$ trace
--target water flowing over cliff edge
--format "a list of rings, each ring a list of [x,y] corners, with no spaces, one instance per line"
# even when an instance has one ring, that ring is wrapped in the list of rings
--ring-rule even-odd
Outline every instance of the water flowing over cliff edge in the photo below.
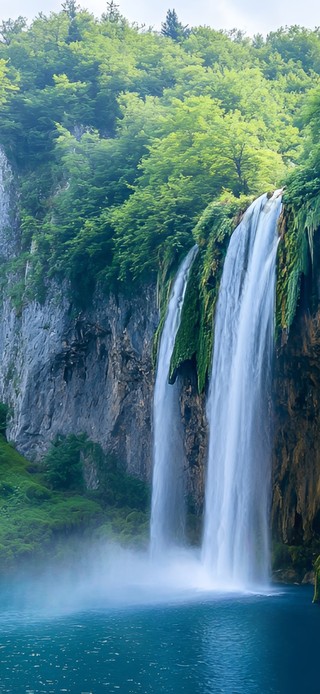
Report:
[[[232,235],[224,265],[215,317],[215,339],[208,409],[210,435],[203,551],[203,561],[218,584],[249,586],[257,583],[266,584],[268,580],[269,558],[269,510],[271,465],[270,404],[274,334],[275,267],[278,241],[277,223],[281,208],[281,199],[278,192],[270,200],[264,195],[253,203]]]
[[[179,397],[181,390],[180,378],[173,384],[169,384],[170,363],[174,347],[177,332],[179,328],[184,299],[191,267],[199,248],[195,245],[189,252],[180,267],[174,282],[170,297],[166,316],[160,341],[153,402],[153,470],[150,535],[151,543],[151,552],[153,556],[166,552],[172,543],[182,542],[185,538],[185,520],[186,514],[185,493],[185,472],[187,464],[185,455],[183,430],[179,405]]]

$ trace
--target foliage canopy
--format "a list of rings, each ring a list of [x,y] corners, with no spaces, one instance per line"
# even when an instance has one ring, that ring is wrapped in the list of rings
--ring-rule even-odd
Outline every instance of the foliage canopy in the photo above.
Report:
[[[180,22],[174,9],[168,11],[160,33],[128,22],[113,2],[107,3],[107,11],[98,19],[71,0],[65,1],[60,12],[37,16],[29,27],[23,17],[2,23],[0,30],[0,142],[19,177],[19,213],[23,230],[22,247],[28,267],[28,292],[40,291],[47,278],[56,274],[69,279],[77,302],[84,303],[98,281],[107,288],[148,279],[165,265],[170,271],[193,243],[193,230],[207,206],[227,193],[235,197],[254,196],[282,184],[298,162],[303,146],[301,131],[305,118],[309,118],[309,129],[316,128],[320,57],[319,32],[293,26],[270,34],[265,40],[258,36],[251,39],[236,31],[227,33],[206,27],[186,27]],[[308,117],[304,110],[310,92]]]
[[[99,20],[72,0],[65,1],[60,12],[39,16],[28,26],[23,16],[0,25],[0,142],[16,171],[19,188],[18,202],[21,232],[21,256],[6,269],[17,274],[16,305],[23,300],[23,294],[43,298],[48,278],[68,278],[74,301],[81,306],[90,300],[97,282],[105,291],[130,288],[158,275],[165,286],[183,256],[196,240],[201,247],[186,299],[186,307],[172,363],[171,378],[182,359],[196,358],[200,389],[204,387],[212,342],[212,319],[224,255],[237,214],[256,196],[286,183],[286,221],[279,250],[277,302],[277,326],[289,330],[299,301],[301,277],[312,266],[316,245],[314,236],[320,222],[319,179],[320,152],[318,137],[320,122],[320,31],[293,26],[250,39],[239,31],[225,32],[205,27],[185,27],[174,10],[169,8],[160,33],[128,22],[120,13],[118,5],[111,1]],[[197,325],[190,334],[191,315],[197,308]]]

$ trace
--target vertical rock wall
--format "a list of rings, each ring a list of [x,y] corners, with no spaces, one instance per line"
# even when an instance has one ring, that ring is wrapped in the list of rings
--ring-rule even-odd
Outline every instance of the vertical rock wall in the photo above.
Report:
[[[273,532],[279,540],[291,544],[301,544],[320,537],[320,311],[313,316],[303,312],[295,324],[287,344],[279,352],[276,362],[274,389],[275,420],[274,425],[273,494],[272,514]]]
[[[144,478],[150,477],[151,451],[151,421],[153,378],[151,358],[153,337],[159,319],[154,288],[144,288],[143,297],[132,298],[96,296],[91,309],[80,313],[71,304],[61,288],[52,286],[45,303],[31,302],[24,307],[20,316],[16,315],[9,301],[5,300],[0,309],[0,399],[10,405],[13,414],[7,435],[27,457],[37,459],[43,454],[57,434],[86,432],[91,439],[100,443],[106,451],[114,453],[130,472]]]

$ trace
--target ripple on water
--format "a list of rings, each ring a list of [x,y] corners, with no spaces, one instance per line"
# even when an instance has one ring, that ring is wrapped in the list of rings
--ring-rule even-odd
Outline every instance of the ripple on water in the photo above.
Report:
[[[107,604],[102,601],[100,607],[68,612],[36,608],[31,602],[9,599],[5,591],[0,620],[0,692],[6,694],[57,694],[64,691],[69,694],[116,692],[123,694],[312,694],[318,694],[317,642],[313,635],[319,628],[319,611],[311,604],[312,592],[309,587],[287,589],[267,595],[218,594],[207,591],[191,591],[185,596],[152,603],[149,596],[143,605],[133,594],[126,604]]]

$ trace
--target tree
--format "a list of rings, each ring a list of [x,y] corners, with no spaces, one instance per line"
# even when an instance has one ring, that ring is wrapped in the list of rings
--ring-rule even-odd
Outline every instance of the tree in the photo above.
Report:
[[[2,42],[9,46],[13,38],[21,32],[27,25],[27,21],[25,17],[19,16],[16,20],[10,19],[1,22],[0,27],[0,36]]]
[[[121,15],[119,11],[119,5],[117,5],[114,1],[114,0],[109,1],[111,2],[107,2],[107,12],[102,17],[108,21],[109,21],[117,23],[121,17]]]
[[[313,30],[308,29],[295,25],[289,27],[281,28],[274,32],[269,33],[266,40],[266,49],[271,48],[273,52],[278,52],[280,56],[284,59],[286,63],[292,60],[301,65],[306,73],[317,71],[318,73],[320,69],[320,47],[319,42],[320,28],[318,27]]]
[[[6,434],[7,420],[8,420],[9,408],[7,404],[0,402],[0,435],[4,436],[5,438]]]
[[[62,5],[63,11],[66,12],[70,20],[74,20],[78,11],[79,11],[80,7],[76,2],[75,0],[65,0],[65,1]]]
[[[299,167],[308,182],[318,176],[320,157],[318,138],[320,115],[317,68],[320,64],[319,32],[299,29],[283,30],[264,39],[258,35],[251,42],[239,32],[228,33],[203,26],[189,30],[179,21],[175,10],[168,10],[161,32],[143,31],[120,16],[116,0],[105,0],[105,12],[100,21],[76,4],[81,0],[63,0],[62,10],[47,17],[41,14],[26,28],[23,17],[3,24],[0,39],[0,141],[19,174],[19,216],[22,222],[24,248],[28,251],[32,238],[37,243],[28,280],[28,291],[42,291],[43,279],[56,273],[71,280],[72,297],[86,299],[97,280],[112,285],[129,277],[139,279],[159,270],[159,263],[176,261],[192,242],[192,230],[207,204],[227,190],[236,195],[255,195],[282,183],[286,167],[292,171],[305,141],[304,158],[309,172]],[[300,109],[312,87],[316,87],[304,109]],[[298,132],[306,120],[305,138]]]
[[[252,45],[255,49],[259,49],[263,47],[265,44],[265,40],[262,34],[260,33],[258,33],[254,35],[252,41]]]
[[[77,22],[77,14],[80,10],[80,6],[76,2],[75,0],[66,0],[62,5],[63,10],[67,15],[70,21],[68,33],[68,37],[67,42],[70,43],[81,40],[81,34]]]
[[[18,86],[11,81],[8,72],[8,66],[5,60],[0,59],[0,106],[3,106],[7,100],[10,94],[18,90]]]
[[[83,489],[83,474],[81,458],[81,451],[85,446],[87,438],[84,434],[76,435],[71,434],[66,437],[58,436],[52,445],[45,457],[44,462],[46,470],[46,479],[52,488],[62,490],[79,489]]]
[[[180,41],[188,36],[190,32],[189,33],[188,25],[184,26],[179,22],[177,14],[175,10],[168,9],[166,16],[166,20],[161,25],[161,34],[174,40],[175,41]]]

